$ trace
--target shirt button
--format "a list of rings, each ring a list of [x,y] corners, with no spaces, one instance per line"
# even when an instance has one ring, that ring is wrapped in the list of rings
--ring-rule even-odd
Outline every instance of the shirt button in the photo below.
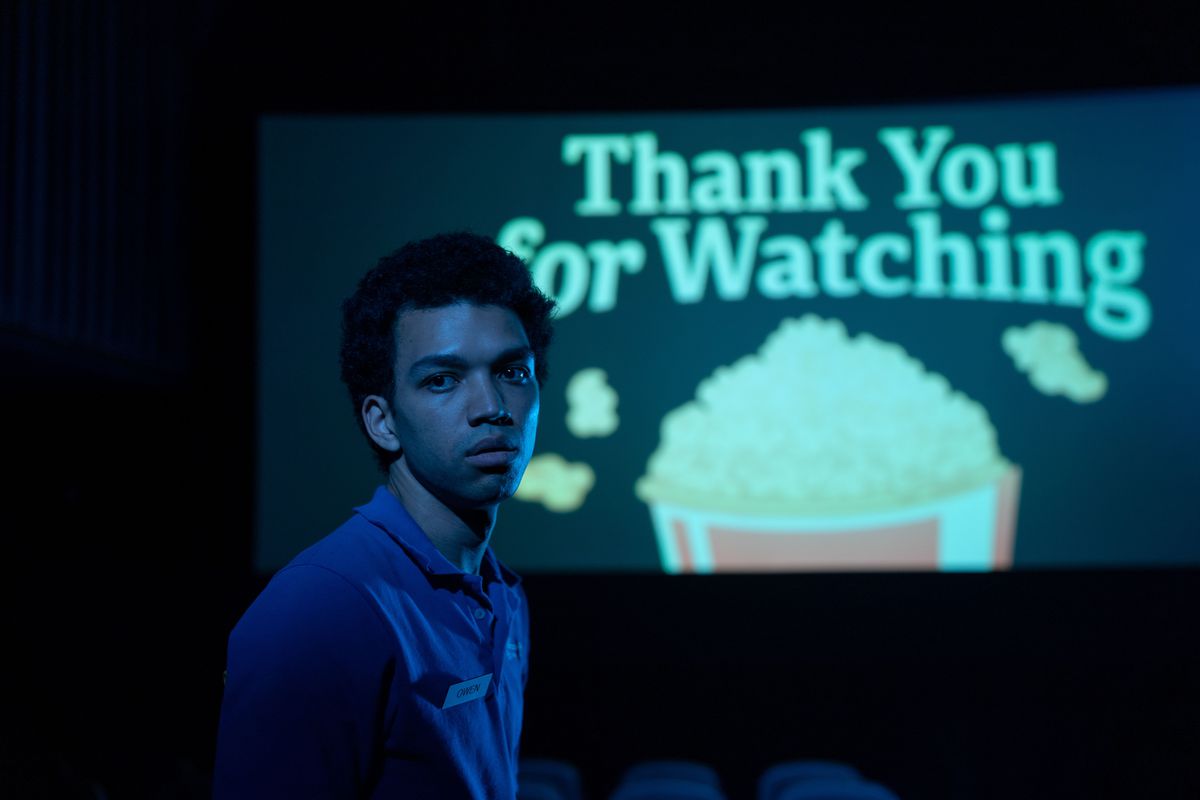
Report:
[[[478,619],[482,620],[486,616],[487,612],[482,608],[476,608],[474,612],[474,616]]]

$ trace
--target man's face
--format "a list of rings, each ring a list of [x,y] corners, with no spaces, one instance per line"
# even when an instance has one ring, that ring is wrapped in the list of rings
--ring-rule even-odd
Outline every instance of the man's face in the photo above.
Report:
[[[534,374],[533,354],[520,319],[508,308],[462,304],[400,313],[396,326],[397,347],[392,415],[402,457],[393,468],[407,469],[421,485],[449,508],[466,509],[491,506],[513,495],[534,449],[540,394]]]

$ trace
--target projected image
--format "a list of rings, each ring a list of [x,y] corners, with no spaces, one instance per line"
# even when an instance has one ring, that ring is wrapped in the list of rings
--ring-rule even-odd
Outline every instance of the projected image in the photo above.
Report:
[[[691,573],[899,570],[976,571],[1200,564],[1200,518],[1191,497],[1200,481],[1200,350],[1195,333],[1195,209],[1200,206],[1200,91],[1184,89],[976,103],[802,110],[556,115],[365,117],[271,116],[261,124],[258,403],[257,564],[269,572],[339,523],[382,482],[337,377],[340,304],[366,269],[405,242],[456,228],[486,234],[527,262],[534,282],[558,304],[534,454],[514,499],[502,507],[491,544],[517,572],[625,571]]]
[[[593,437],[604,437],[614,434],[619,424],[619,418],[617,414],[618,396],[614,389],[607,384],[607,375],[602,369],[590,368],[578,371],[567,383],[566,394],[568,405],[566,424],[572,435],[582,438]]]
[[[561,513],[576,511],[582,506],[595,481],[595,473],[586,463],[571,463],[553,452],[532,457],[515,497],[528,502],[540,503],[549,511]]]
[[[1024,328],[1012,327],[1005,331],[1002,342],[1004,349],[1012,358],[1017,369],[1027,374],[1032,386],[1046,395],[1062,395],[1078,403],[1095,402],[1103,397],[1108,387],[1107,378],[1103,373],[1092,369],[1078,349],[1078,340],[1074,333],[1065,326],[1039,320]]]
[[[718,369],[696,389],[696,398],[663,418],[661,440],[636,491],[651,509],[664,568],[669,572],[694,571],[798,570],[826,568],[991,569],[1011,564],[1020,471],[1001,456],[988,412],[897,347],[867,334],[849,337],[842,322],[809,316],[784,320],[757,352]]]

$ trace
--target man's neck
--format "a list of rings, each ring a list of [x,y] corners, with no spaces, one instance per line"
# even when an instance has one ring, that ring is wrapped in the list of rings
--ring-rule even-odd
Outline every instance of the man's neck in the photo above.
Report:
[[[409,514],[438,550],[454,565],[467,574],[478,574],[496,519],[496,505],[480,509],[458,510],[451,508],[426,489],[411,473],[401,458],[393,463],[389,471],[387,489],[398,498]]]

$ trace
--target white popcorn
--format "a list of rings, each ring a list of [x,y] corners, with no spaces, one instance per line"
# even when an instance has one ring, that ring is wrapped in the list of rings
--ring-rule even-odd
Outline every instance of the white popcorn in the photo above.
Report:
[[[1010,467],[998,451],[995,432],[984,408],[952,388],[944,377],[930,372],[898,346],[865,334],[850,338],[842,322],[807,315],[799,319],[785,319],[756,352],[719,367],[696,387],[695,399],[669,412],[662,421],[660,442],[635,490],[644,501],[672,502],[691,507],[768,514],[853,513],[895,507],[947,496],[991,482]]]
[[[557,454],[550,453],[533,457],[530,461],[514,496],[518,499],[530,502],[540,502],[549,510],[561,513],[574,511],[581,507],[595,482],[595,473],[587,463],[570,463]]]
[[[578,371],[568,382],[566,388],[568,407],[566,422],[568,429],[574,436],[582,438],[610,436],[617,429],[619,420],[616,410],[619,401],[616,391],[608,385],[606,372],[598,368],[588,368]]]
[[[1038,391],[1050,396],[1063,395],[1077,403],[1095,402],[1103,397],[1107,390],[1108,384],[1105,374],[1093,369],[1079,351],[1077,337],[1071,329],[1063,325],[1037,320],[1024,328],[1016,327],[1007,328],[1002,337],[1002,346],[1019,371],[1026,373],[1031,383]]]

